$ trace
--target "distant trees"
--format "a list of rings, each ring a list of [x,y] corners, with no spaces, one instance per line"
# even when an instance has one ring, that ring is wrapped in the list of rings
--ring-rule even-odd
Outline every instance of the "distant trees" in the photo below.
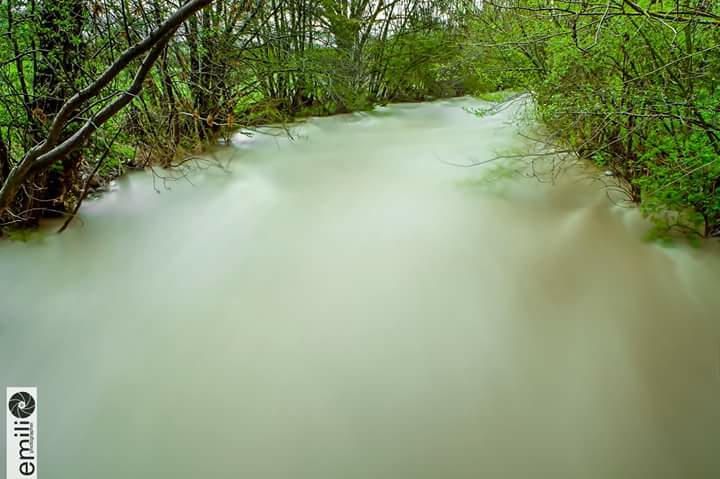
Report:
[[[438,86],[444,81],[439,71],[438,65],[451,62],[461,42],[462,29],[458,25],[458,18],[448,13],[452,5],[469,4],[466,0],[440,1],[416,0],[303,0],[288,2],[274,1],[266,2],[264,16],[267,20],[261,27],[258,38],[248,56],[264,98],[278,102],[281,108],[293,112],[309,109],[318,113],[342,112],[365,108],[376,103],[396,99],[422,99],[428,96],[451,95],[463,92],[461,82],[452,90]]]

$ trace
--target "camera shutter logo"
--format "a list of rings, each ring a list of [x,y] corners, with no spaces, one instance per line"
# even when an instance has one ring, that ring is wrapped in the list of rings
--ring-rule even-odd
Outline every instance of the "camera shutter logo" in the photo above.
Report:
[[[18,392],[11,396],[8,402],[8,407],[11,414],[18,419],[24,419],[30,417],[35,410],[35,400],[32,395],[26,392]]]

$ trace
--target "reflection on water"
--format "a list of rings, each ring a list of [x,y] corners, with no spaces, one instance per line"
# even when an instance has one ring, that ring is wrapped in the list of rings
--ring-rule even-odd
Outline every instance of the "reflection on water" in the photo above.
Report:
[[[296,128],[295,141],[273,136],[240,137],[214,154],[225,161],[235,157],[228,172],[209,168],[156,193],[150,175],[140,174],[121,180],[119,191],[83,207],[82,222],[65,234],[28,243],[0,244],[0,385],[36,384],[42,396],[41,475],[51,478],[388,478],[708,478],[720,476],[720,255],[714,247],[664,249],[641,240],[646,226],[634,212],[611,205],[600,187],[576,175],[552,186],[529,180],[505,180],[499,188],[469,187],[493,167],[459,168],[446,164],[482,161],[521,142],[506,113],[480,119],[464,111],[470,99],[429,104],[392,106],[373,113],[312,120]]]

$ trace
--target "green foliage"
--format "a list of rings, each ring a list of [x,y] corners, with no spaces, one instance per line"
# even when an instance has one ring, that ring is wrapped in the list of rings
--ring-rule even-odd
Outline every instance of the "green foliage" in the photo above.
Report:
[[[639,1],[630,6],[621,2],[599,3],[531,0],[514,2],[506,9],[485,8],[475,24],[474,42],[482,53],[489,52],[489,61],[503,70],[535,98],[537,118],[578,155],[615,174],[624,184],[631,199],[641,204],[642,211],[656,222],[655,234],[679,229],[689,235],[720,236],[720,116],[716,107],[720,102],[720,79],[719,24],[720,4],[692,1],[682,6],[675,2]]]
[[[479,99],[485,101],[493,103],[501,103],[505,102],[509,100],[513,97],[519,94],[519,92],[514,90],[499,90],[501,91],[496,91],[481,93],[476,93],[474,96]]]

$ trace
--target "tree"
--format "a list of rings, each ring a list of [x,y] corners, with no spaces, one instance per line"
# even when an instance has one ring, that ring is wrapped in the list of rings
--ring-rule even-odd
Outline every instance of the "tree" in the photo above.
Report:
[[[49,116],[43,111],[48,124],[47,131],[42,139],[23,153],[21,159],[14,164],[8,155],[3,159],[6,164],[13,163],[8,172],[7,166],[0,191],[0,215],[20,216],[24,213],[10,211],[11,206],[15,202],[22,187],[30,182],[34,176],[45,173],[55,164],[62,161],[84,146],[93,134],[134,99],[141,91],[145,80],[177,29],[192,15],[211,4],[213,0],[189,0],[146,36],[127,48],[95,79],[68,98]],[[136,61],[142,58],[130,83],[125,90],[108,91],[108,87]]]

